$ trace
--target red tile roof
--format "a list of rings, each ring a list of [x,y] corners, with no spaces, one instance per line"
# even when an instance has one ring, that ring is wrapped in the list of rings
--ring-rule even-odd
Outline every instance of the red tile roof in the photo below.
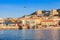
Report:
[[[42,22],[54,22],[54,20],[42,20]]]

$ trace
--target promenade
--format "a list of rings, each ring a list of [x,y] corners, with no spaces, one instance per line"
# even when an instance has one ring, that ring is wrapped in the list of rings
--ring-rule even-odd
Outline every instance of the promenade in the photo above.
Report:
[[[17,26],[0,26],[0,30],[12,30],[19,29],[19,27]]]
[[[0,26],[0,30],[19,30],[19,27],[17,26]],[[55,30],[59,30],[60,28],[60,27],[45,27],[47,28],[43,27],[38,27],[40,28],[34,28],[35,31],[36,30],[42,30],[46,29]],[[22,27],[22,31],[23,30],[29,29],[26,27]],[[32,29],[33,29],[33,28],[29,28]]]

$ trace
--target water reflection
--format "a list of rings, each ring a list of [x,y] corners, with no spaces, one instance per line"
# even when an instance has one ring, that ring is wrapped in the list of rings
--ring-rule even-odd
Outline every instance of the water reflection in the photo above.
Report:
[[[58,40],[60,40],[60,30],[59,28],[58,36]]]
[[[52,37],[53,40],[58,40],[58,34],[59,36],[58,32],[60,31],[56,30],[52,30],[54,31],[51,31]]]
[[[49,40],[47,39],[52,40],[51,33],[51,31],[49,30],[37,30],[37,33],[35,30],[35,36],[34,36],[36,40]]]
[[[60,38],[58,37],[60,37],[59,33],[60,35],[60,30],[52,30],[46,29],[48,30],[0,30],[0,40],[60,40]]]

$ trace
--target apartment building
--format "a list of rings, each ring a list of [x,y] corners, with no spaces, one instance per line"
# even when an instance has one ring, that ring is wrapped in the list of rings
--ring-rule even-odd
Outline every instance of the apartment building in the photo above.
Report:
[[[0,26],[3,26],[4,22],[4,19],[2,18],[0,18]]]

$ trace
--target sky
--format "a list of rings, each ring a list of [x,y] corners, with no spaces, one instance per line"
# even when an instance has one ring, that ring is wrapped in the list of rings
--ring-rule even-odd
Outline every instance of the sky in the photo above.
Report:
[[[0,17],[6,18],[9,17],[16,18],[21,17],[25,15],[28,15],[38,10],[47,10],[56,9],[60,9],[60,0],[0,0]]]

